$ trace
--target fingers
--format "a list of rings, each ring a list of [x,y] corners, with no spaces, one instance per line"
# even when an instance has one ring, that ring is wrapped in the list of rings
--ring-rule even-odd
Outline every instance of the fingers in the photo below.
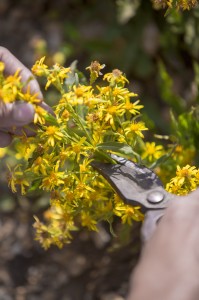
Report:
[[[55,114],[52,108],[46,104],[46,103],[42,101],[43,102],[39,103],[39,107],[40,106],[44,109],[50,114],[53,116],[55,116]]]
[[[34,107],[29,103],[16,102],[12,103],[8,103],[4,105],[1,105],[0,110],[0,129],[2,128],[6,129],[14,126],[19,127],[21,127],[30,123],[33,122],[34,116]]]
[[[23,135],[24,133],[28,136],[33,136],[35,133],[35,125],[33,125],[34,115],[34,108],[32,104],[24,102],[19,101],[5,104],[0,101],[0,147],[5,147],[10,143],[12,139],[12,135]],[[29,85],[31,94],[37,94],[37,98],[42,100],[38,105],[45,109],[49,114],[55,115],[53,111],[47,104],[42,101],[43,97],[38,83],[29,69],[24,66],[10,51],[5,48],[0,46],[0,61],[4,62],[5,68],[4,72],[6,76],[14,75],[16,71],[20,71],[21,80],[25,85],[27,82],[27,86],[25,86],[25,90]],[[26,130],[25,126],[31,124]]]
[[[8,133],[6,133],[0,132],[0,148],[6,147],[11,143],[12,139],[11,135]]]
[[[22,64],[9,50],[3,47],[0,47],[0,61],[4,62],[5,66],[5,75],[7,76],[15,74],[16,70],[20,70],[21,81],[25,83],[26,82],[29,80],[31,81],[27,84],[30,86],[30,90],[32,94],[38,93],[38,98],[42,100],[43,97],[38,83],[29,69]],[[29,79],[34,78],[31,80]]]

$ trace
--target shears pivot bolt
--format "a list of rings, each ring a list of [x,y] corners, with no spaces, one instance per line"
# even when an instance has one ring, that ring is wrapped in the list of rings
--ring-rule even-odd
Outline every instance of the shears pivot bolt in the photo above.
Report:
[[[153,204],[157,204],[161,202],[161,200],[162,202],[164,198],[164,194],[158,191],[154,191],[150,192],[147,196],[147,201]]]

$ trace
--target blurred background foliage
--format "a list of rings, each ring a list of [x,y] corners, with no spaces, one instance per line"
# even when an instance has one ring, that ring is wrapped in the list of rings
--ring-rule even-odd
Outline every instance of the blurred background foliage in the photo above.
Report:
[[[143,103],[148,116],[163,133],[169,131],[163,120],[168,117],[168,105],[178,113],[192,105],[198,97],[197,87],[199,75],[198,61],[199,55],[199,7],[184,11],[171,8],[165,17],[166,9],[157,9],[153,2],[160,3],[165,1],[123,0],[112,1],[80,0],[55,1],[47,0],[36,0],[32,2],[25,0],[0,0],[0,20],[2,29],[0,35],[1,44],[9,49],[23,62],[30,67],[37,58],[46,55],[49,63],[59,62],[68,66],[72,61],[77,60],[79,69],[84,71],[85,67],[89,65],[92,60],[98,60],[107,66],[106,71],[117,68],[125,72],[130,81],[135,92],[138,92]]]
[[[88,0],[37,0],[33,1],[23,0],[0,0],[0,24],[1,28],[0,37],[1,45],[6,47],[27,66],[31,67],[35,60],[45,55],[49,65],[56,62],[68,66],[77,59],[78,69],[84,72],[93,59],[106,64],[106,72],[118,68],[125,73],[130,82],[130,89],[138,93],[142,104],[144,104],[143,116],[147,126],[159,135],[174,134],[184,144],[190,144],[197,148],[199,134],[197,129],[198,125],[198,109],[199,63],[199,8],[197,4],[190,10],[176,9],[176,4],[183,1],[131,0],[110,0],[106,1]],[[44,95],[47,102],[53,105],[57,99],[54,91],[50,90]],[[168,8],[168,2],[174,2],[173,7]],[[193,5],[196,1],[184,1]]]

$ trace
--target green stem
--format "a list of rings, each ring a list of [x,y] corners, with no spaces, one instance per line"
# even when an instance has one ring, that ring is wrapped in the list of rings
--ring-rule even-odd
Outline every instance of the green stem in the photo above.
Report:
[[[78,124],[81,128],[84,131],[85,135],[92,146],[92,139],[85,127],[82,122],[81,119],[78,114],[74,111],[73,107],[69,104],[68,103],[68,108],[70,112],[71,112],[73,117]]]
[[[115,162],[111,157],[110,155],[101,150],[97,149],[96,148],[94,155],[95,157],[95,155],[101,159],[101,158],[106,161],[112,163],[110,164],[115,164]]]

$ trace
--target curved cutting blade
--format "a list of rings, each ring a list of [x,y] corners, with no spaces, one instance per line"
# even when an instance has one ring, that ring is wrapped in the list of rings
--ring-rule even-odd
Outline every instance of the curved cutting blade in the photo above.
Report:
[[[94,169],[95,169],[108,181],[115,191],[125,203],[132,205],[140,205],[144,211],[158,209],[162,209],[167,207],[167,203],[171,198],[172,195],[166,192],[163,187],[162,183],[158,177],[153,171],[146,167],[125,159],[121,157],[115,155],[111,155],[111,158],[115,160],[118,164],[104,163],[93,161],[91,164]],[[162,196],[162,200],[157,203],[152,202],[148,200],[153,193],[157,193]]]

